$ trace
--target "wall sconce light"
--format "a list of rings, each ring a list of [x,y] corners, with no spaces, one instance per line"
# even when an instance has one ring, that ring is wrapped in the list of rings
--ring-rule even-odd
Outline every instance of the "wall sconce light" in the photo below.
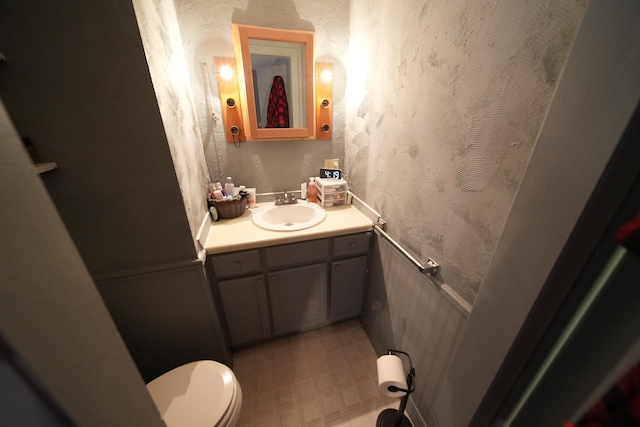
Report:
[[[239,86],[236,68],[236,63],[235,59],[223,58],[215,58],[216,72],[220,97],[224,101],[221,107],[222,109],[223,121],[225,129],[225,135],[227,142],[237,143],[247,141],[243,127],[242,112],[238,105],[240,99]]]
[[[321,140],[328,140],[332,139],[332,113],[333,65],[324,63],[316,63],[316,70],[315,68],[316,78],[315,92],[316,100],[316,139]]]

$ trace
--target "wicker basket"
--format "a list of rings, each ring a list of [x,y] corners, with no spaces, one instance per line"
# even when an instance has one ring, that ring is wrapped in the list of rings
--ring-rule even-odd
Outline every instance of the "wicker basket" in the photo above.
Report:
[[[228,219],[235,218],[241,216],[245,212],[246,206],[246,200],[244,197],[236,196],[232,199],[214,200],[213,204],[215,207],[218,214],[219,218],[224,219]]]

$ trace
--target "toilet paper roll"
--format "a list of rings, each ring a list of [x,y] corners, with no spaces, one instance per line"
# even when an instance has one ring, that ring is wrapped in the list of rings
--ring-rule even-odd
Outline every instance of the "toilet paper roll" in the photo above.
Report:
[[[384,355],[377,359],[378,384],[380,393],[389,397],[401,397],[407,393],[403,391],[390,391],[387,387],[392,386],[407,390],[406,375],[402,361],[398,356],[392,355]]]

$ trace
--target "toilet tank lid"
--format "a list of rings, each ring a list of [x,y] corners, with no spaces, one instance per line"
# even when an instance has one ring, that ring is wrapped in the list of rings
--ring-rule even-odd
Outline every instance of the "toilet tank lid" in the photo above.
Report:
[[[226,366],[214,361],[205,360],[189,363],[176,368],[164,374],[147,384],[147,388],[163,419],[168,427],[177,426],[209,427],[214,426],[225,414],[229,409],[234,397],[236,381],[232,371]]]

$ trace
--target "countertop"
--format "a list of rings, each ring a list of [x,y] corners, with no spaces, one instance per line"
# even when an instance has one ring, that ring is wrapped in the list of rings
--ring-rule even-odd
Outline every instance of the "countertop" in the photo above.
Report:
[[[223,219],[214,223],[208,233],[204,248],[208,255],[275,245],[316,239],[368,231],[373,229],[372,221],[351,204],[346,206],[330,207],[326,208],[326,217],[320,224],[306,229],[294,231],[270,231],[257,227],[251,220],[251,209],[247,209],[245,213],[239,217],[231,219]]]

